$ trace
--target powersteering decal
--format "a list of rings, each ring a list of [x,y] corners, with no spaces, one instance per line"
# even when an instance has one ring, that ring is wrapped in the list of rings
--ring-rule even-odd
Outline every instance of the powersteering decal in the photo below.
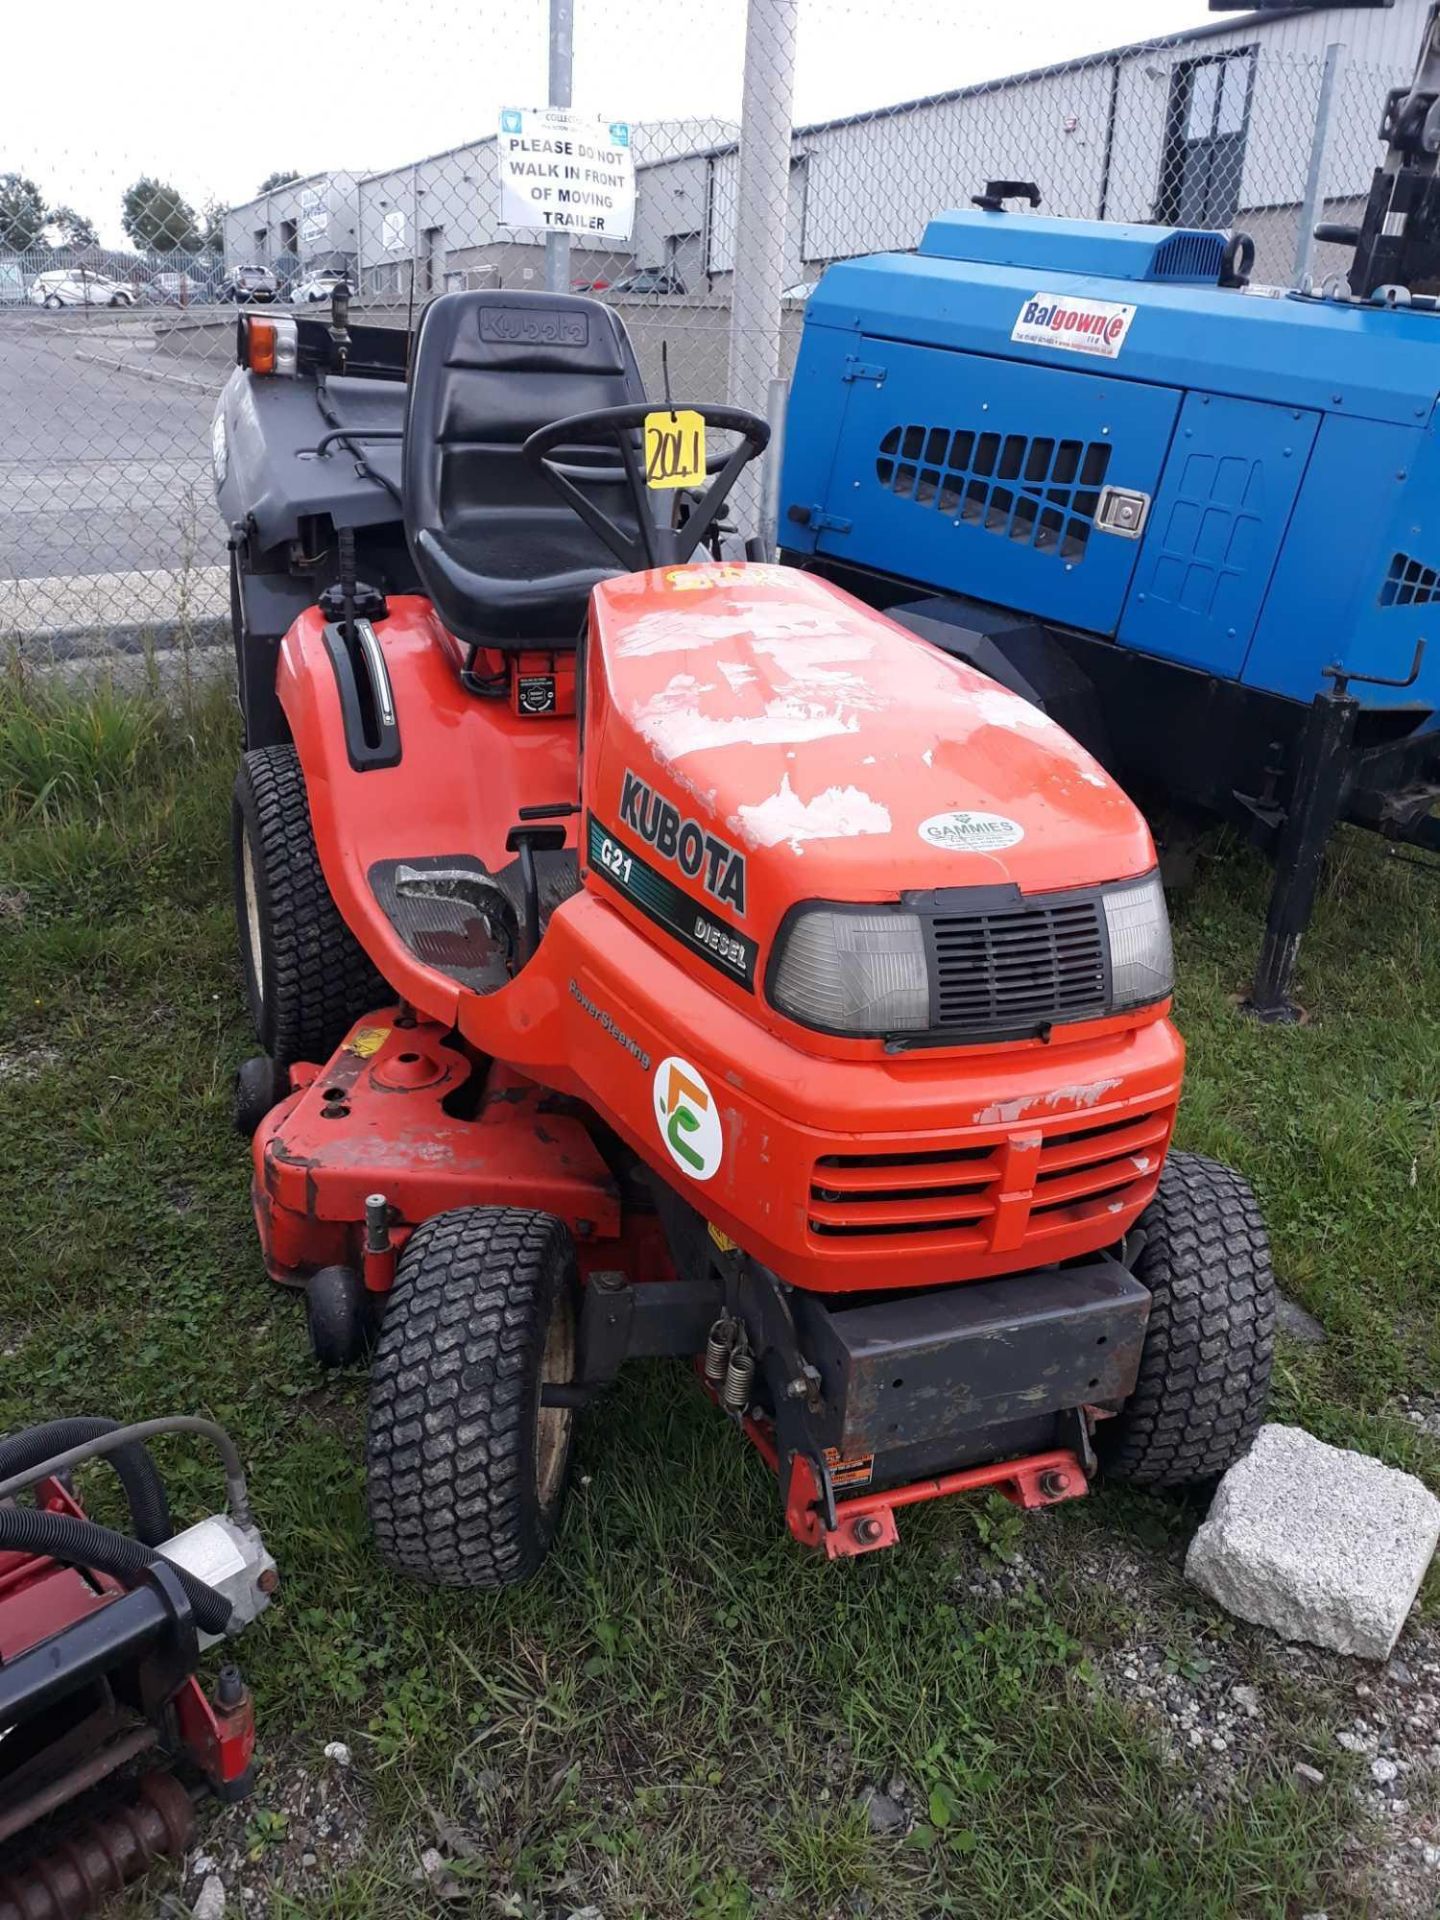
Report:
[[[655,1112],[660,1134],[673,1161],[697,1182],[710,1179],[719,1168],[723,1155],[723,1135],[715,1102],[700,1071],[681,1057],[669,1056],[658,1066],[653,1083]]]
[[[569,993],[582,1009],[647,1072],[651,1065],[651,1055],[616,1023],[612,1015],[588,996],[575,979],[569,980]]]
[[[1024,304],[1012,330],[1012,341],[1115,359],[1119,356],[1135,313],[1135,306],[1038,292]]]
[[[978,811],[958,810],[932,816],[919,824],[918,832],[922,840],[935,847],[948,850],[986,852],[1011,847],[1024,838],[1024,829],[1020,824],[1006,817]]]
[[[746,865],[744,855],[692,819],[684,818],[668,800],[627,769],[623,778],[619,818],[668,861],[674,862],[688,879],[700,878],[707,892],[732,907],[742,919],[746,913]]]
[[[756,942],[720,915],[699,904],[591,815],[587,820],[588,863],[590,867],[662,929],[736,983],[753,992],[759,948]]]

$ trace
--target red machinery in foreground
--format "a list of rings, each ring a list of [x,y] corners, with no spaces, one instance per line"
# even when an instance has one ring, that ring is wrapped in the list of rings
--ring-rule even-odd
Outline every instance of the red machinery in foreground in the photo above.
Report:
[[[533,1573],[555,1527],[576,1414],[632,1355],[687,1357],[776,1471],[791,1532],[837,1556],[890,1545],[901,1507],[963,1488],[995,1484],[1028,1506],[1083,1494],[1098,1461],[1144,1484],[1179,1485],[1216,1476],[1247,1446],[1262,1415],[1272,1354],[1272,1281],[1262,1222],[1236,1173],[1169,1149],[1182,1075],[1165,905],[1144,820],[1094,760],[1035,707],[807,572],[721,560],[715,533],[726,494],[769,437],[764,420],[726,407],[649,406],[618,315],[589,299],[491,292],[443,295],[424,310],[410,361],[377,331],[249,317],[216,423],[217,472],[236,557],[234,608],[248,736],[234,813],[236,905],[251,1008],[266,1053],[241,1073],[240,1119],[254,1135],[255,1213],[271,1276],[306,1290],[316,1354],[341,1363],[377,1344],[369,1429],[370,1516],[391,1563],[433,1580],[493,1587]],[[305,596],[276,648],[256,629]]]
[[[193,1833],[195,1796],[206,1789],[229,1801],[249,1791],[254,1743],[253,1704],[237,1667],[226,1663],[208,1693],[196,1670],[203,1650],[238,1632],[267,1605],[278,1575],[252,1519],[240,1460],[224,1430],[195,1418],[155,1420],[124,1428],[109,1420],[74,1417],[0,1439],[0,1920],[74,1920],[164,1857],[182,1854]],[[225,1467],[229,1510],[175,1532],[165,1491],[145,1442],[167,1431],[199,1435],[219,1447]],[[131,1533],[114,1531],[89,1521],[70,1483],[75,1467],[101,1457],[112,1463],[129,1505]]]

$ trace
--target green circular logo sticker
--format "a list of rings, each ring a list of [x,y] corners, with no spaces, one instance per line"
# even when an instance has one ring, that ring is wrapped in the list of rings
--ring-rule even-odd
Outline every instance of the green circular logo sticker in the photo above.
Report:
[[[692,1179],[703,1182],[711,1178],[720,1166],[723,1155],[723,1136],[716,1104],[700,1071],[681,1057],[669,1056],[660,1063],[653,1078],[654,1108],[661,1137],[672,1160]]]

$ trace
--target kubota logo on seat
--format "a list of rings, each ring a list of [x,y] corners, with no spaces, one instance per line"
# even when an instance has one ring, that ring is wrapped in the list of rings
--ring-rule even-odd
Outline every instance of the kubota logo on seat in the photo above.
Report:
[[[656,1120],[668,1152],[679,1167],[698,1182],[708,1180],[719,1168],[723,1155],[723,1136],[716,1104],[700,1071],[681,1057],[671,1056],[662,1061],[655,1074],[653,1083]]]
[[[682,816],[676,807],[629,770],[624,771],[619,811],[622,820],[689,879],[700,878],[707,892],[731,905],[740,916],[746,915],[746,865],[744,856],[695,820]]]

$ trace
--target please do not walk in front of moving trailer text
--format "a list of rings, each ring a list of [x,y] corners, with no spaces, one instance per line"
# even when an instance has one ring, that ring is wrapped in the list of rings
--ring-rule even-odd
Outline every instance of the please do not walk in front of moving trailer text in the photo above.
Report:
[[[627,241],[632,231],[635,200],[634,168],[629,124],[562,108],[503,108],[500,115],[498,158],[502,223],[510,227]]]

